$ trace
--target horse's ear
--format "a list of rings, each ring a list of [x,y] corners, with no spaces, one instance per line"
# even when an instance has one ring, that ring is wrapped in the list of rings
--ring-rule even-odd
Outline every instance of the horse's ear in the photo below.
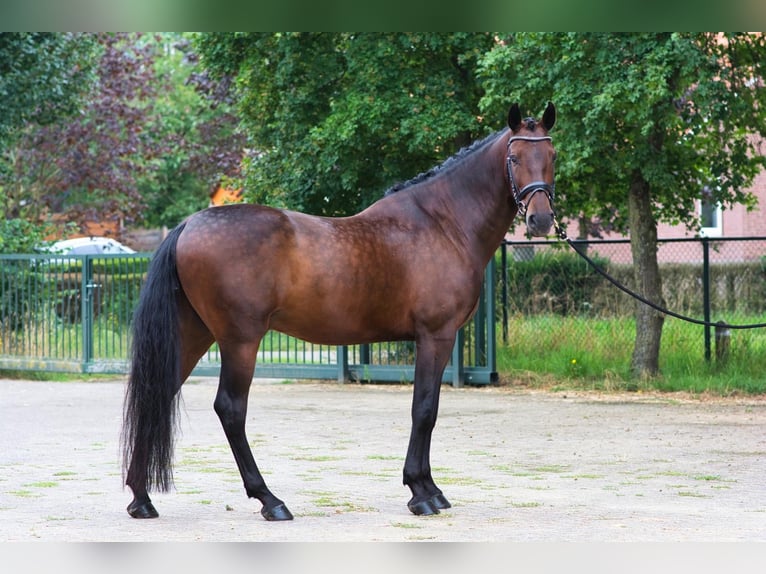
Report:
[[[556,112],[555,107],[553,103],[549,101],[543,116],[542,121],[546,131],[550,131],[553,127],[555,123],[556,117]]]
[[[518,103],[514,103],[511,107],[509,111],[508,118],[508,125],[510,129],[514,132],[518,130],[521,124],[521,114]]]

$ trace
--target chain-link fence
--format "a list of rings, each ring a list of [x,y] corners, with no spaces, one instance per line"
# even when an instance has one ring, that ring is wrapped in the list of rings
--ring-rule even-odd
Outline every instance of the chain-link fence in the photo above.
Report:
[[[498,305],[503,343],[509,343],[509,325],[521,318],[566,317],[572,325],[580,325],[579,335],[585,343],[590,336],[589,324],[597,320],[615,320],[627,330],[634,329],[631,319],[639,302],[613,285],[596,271],[565,242],[524,241],[504,243],[498,255]],[[699,320],[734,324],[763,323],[766,319],[766,237],[747,238],[695,238],[662,240],[658,241],[658,256],[664,300],[655,302],[672,311]],[[629,240],[577,241],[578,247],[615,280],[632,290],[641,293],[635,281]],[[699,327],[699,344],[707,360],[715,346],[715,329]],[[738,338],[754,351],[766,344],[766,329],[758,329]]]

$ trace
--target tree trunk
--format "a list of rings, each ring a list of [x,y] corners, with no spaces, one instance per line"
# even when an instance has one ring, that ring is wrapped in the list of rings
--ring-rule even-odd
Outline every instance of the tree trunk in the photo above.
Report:
[[[649,300],[663,305],[662,286],[657,257],[657,226],[652,213],[649,185],[640,172],[635,172],[629,193],[629,220],[631,247],[634,267],[634,278],[637,291]],[[636,338],[631,363],[631,374],[637,377],[649,377],[659,375],[659,353],[664,315],[641,302],[636,300]]]

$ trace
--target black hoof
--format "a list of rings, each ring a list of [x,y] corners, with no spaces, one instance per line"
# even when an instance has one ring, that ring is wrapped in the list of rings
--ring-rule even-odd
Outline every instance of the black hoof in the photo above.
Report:
[[[437,493],[429,499],[429,503],[437,509],[448,509],[452,507],[451,503],[450,503],[442,493]]]
[[[139,519],[145,519],[156,518],[160,515],[150,501],[142,502],[138,502],[134,500],[127,506],[127,511],[131,517]]]
[[[280,504],[269,509],[264,507],[261,511],[262,516],[268,521],[284,521],[293,520],[293,516],[286,506],[284,504]]]
[[[439,514],[439,510],[431,501],[431,499],[417,502],[410,501],[408,504],[408,508],[414,515],[423,516],[427,516]]]

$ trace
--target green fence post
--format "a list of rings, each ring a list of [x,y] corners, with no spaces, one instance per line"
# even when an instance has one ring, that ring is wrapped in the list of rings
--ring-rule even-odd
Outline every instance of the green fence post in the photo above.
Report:
[[[93,283],[93,261],[90,255],[85,255],[82,261],[81,286],[81,313],[83,352],[82,363],[82,368],[83,372],[87,372],[88,368],[93,360],[94,355],[93,320],[93,290],[99,287]]]
[[[710,276],[709,253],[709,238],[703,236],[702,240],[703,254],[703,274],[702,278],[703,288],[703,304],[704,320],[706,323],[704,327],[704,358],[709,363],[711,359],[711,329],[709,324],[711,315],[710,304]]]
[[[337,350],[336,353],[337,357],[338,373],[338,383],[346,383],[349,378],[348,351],[348,346],[337,346]]]
[[[488,266],[485,272],[486,338],[486,367],[489,372],[489,382],[495,382],[500,378],[497,372],[496,341],[496,270],[495,259],[491,258]]]
[[[462,388],[464,385],[465,376],[464,369],[464,362],[463,358],[465,337],[464,336],[464,331],[462,328],[458,330],[455,342],[453,347],[452,360],[452,381],[451,383],[454,388]]]
[[[508,244],[504,241],[501,245],[501,291],[502,313],[502,336],[504,345],[508,343],[508,272],[507,251]]]

